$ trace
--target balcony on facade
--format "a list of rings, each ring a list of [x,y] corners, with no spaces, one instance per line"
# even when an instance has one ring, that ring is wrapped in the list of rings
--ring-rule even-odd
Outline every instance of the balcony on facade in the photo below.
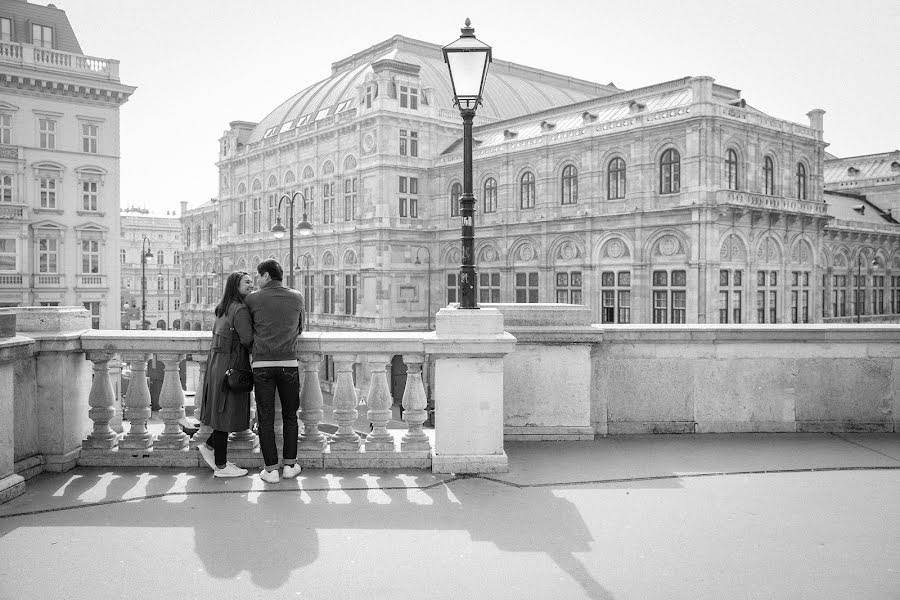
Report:
[[[66,287],[66,283],[65,276],[61,274],[34,274],[32,286],[37,289],[61,289]]]
[[[7,204],[5,205],[0,205],[0,220],[5,221],[12,221],[29,222],[29,206],[22,204]]]
[[[119,82],[119,60],[106,59],[52,49],[39,47],[28,44],[3,41],[0,44],[0,64],[13,65],[27,70],[46,71],[55,71],[62,74],[77,75],[111,81]]]

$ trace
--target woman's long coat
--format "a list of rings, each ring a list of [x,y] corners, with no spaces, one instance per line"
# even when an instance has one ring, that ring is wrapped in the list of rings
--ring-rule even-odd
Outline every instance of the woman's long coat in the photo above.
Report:
[[[249,311],[244,303],[232,302],[223,316],[216,318],[213,328],[213,337],[206,368],[200,420],[215,430],[230,432],[242,431],[249,428],[250,416],[250,392],[237,392],[222,387],[226,371],[233,367],[241,369],[250,370],[249,352],[252,346],[253,338],[252,322]]]

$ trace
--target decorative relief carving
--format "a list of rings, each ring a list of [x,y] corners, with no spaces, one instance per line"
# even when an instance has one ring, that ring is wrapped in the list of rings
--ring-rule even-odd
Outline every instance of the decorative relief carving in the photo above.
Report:
[[[323,264],[326,266],[333,266],[334,264],[334,255],[329,252],[324,255],[323,260]]]
[[[664,256],[672,256],[678,252],[679,248],[678,240],[674,236],[668,235],[661,238],[658,244],[660,254]]]
[[[579,257],[579,252],[575,245],[571,242],[564,242],[560,247],[557,253],[557,258],[565,260],[571,260]]]
[[[609,241],[606,245],[606,255],[611,258],[620,258],[625,252],[625,247],[621,240],[616,239]]]
[[[376,149],[376,141],[374,135],[371,133],[367,133],[363,138],[362,147],[363,153],[367,155],[374,153]]]
[[[448,261],[450,264],[457,265],[461,263],[461,253],[459,249],[453,249],[448,255]]]
[[[498,253],[496,251],[493,247],[488,246],[482,250],[481,255],[479,261],[484,262],[490,263],[496,261],[498,257]]]
[[[344,264],[347,265],[354,265],[357,263],[356,256],[354,252],[350,251],[345,256]]]
[[[526,262],[534,260],[536,256],[536,253],[533,247],[529,244],[523,244],[519,250],[518,255],[518,259]]]

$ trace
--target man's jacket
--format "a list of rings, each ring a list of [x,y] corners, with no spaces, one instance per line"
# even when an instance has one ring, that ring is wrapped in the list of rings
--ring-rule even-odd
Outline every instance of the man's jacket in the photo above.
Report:
[[[253,345],[252,352],[254,361],[276,361],[296,359],[295,343],[303,328],[303,311],[304,301],[301,293],[285,286],[279,281],[271,280],[260,289],[248,295],[244,301],[250,311],[253,324]]]

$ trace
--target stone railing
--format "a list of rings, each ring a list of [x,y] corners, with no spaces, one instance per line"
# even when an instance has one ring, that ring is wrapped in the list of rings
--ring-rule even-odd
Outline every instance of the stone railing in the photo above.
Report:
[[[77,287],[84,288],[106,288],[106,275],[94,274],[82,274],[78,276],[78,282]]]
[[[23,284],[23,276],[20,274],[4,274],[0,276],[0,287],[21,287]]]
[[[27,220],[27,211],[25,206],[20,205],[18,206],[0,206],[0,219],[9,220]]]
[[[302,377],[299,418],[302,423],[298,458],[306,467],[383,468],[430,468],[437,473],[503,472],[507,467],[502,428],[503,356],[513,350],[515,339],[503,331],[502,315],[497,310],[462,311],[447,307],[437,313],[435,333],[303,333],[296,346]],[[13,440],[12,447],[0,443],[0,501],[5,500],[4,489],[18,489],[23,474],[66,470],[79,466],[204,466],[194,447],[210,432],[201,428],[193,440],[185,431],[185,392],[180,382],[179,363],[186,358],[198,363],[200,376],[196,386],[195,406],[202,406],[210,332],[90,331],[90,314],[81,307],[0,308],[0,356],[0,439]],[[401,356],[407,368],[401,431],[390,426],[393,405],[388,373],[394,357]],[[228,458],[249,467],[263,466],[255,433],[248,430],[232,434]],[[151,396],[146,364],[151,355],[165,366],[159,396],[161,431],[151,424]],[[335,423],[323,432],[324,402],[320,369],[326,355],[335,368],[330,397]],[[425,431],[428,402],[422,372],[427,363],[434,376],[433,399],[436,415],[433,437]],[[124,400],[120,391],[120,360],[131,365],[132,375]],[[366,430],[359,434],[355,426],[362,400],[366,405]]]
[[[37,274],[33,276],[34,281],[32,285],[36,288],[44,288],[51,287],[53,288],[62,286],[64,282],[63,276],[58,274]]]
[[[731,190],[719,190],[716,194],[716,203],[722,205],[732,205],[753,208],[776,210],[801,214],[821,216],[827,216],[827,205],[822,202],[818,202],[788,198],[781,196],[771,196]]]
[[[10,63],[26,68],[52,69],[69,73],[115,81],[119,81],[119,64],[117,60],[105,59],[24,44],[4,41],[0,43],[0,62]]]

